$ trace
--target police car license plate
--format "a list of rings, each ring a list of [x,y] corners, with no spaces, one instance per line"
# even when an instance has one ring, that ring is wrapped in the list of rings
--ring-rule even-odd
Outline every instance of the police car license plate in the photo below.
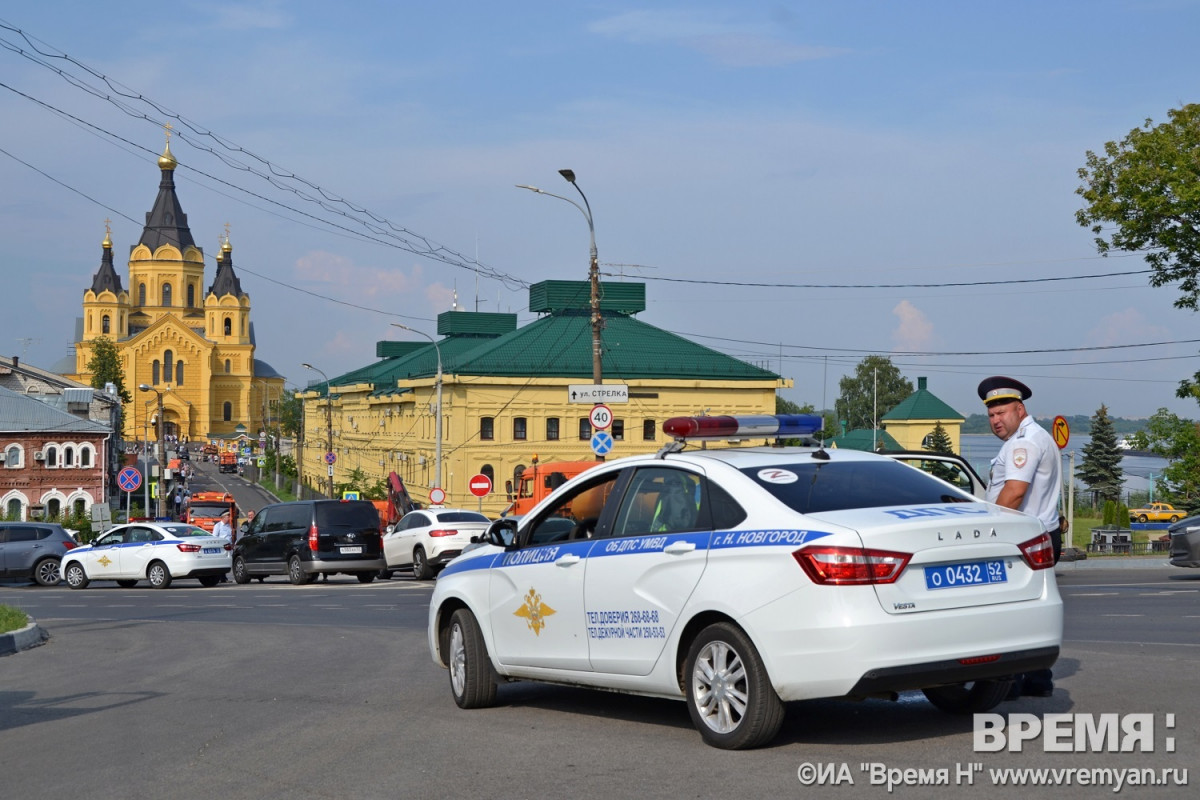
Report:
[[[205,547],[207,548],[203,548],[203,554],[211,554],[215,555],[221,553],[221,549],[219,548]]]
[[[362,546],[341,546],[340,549],[340,553],[345,554],[361,554],[363,550]]]
[[[1007,582],[1006,568],[1002,559],[990,560],[957,564],[925,567],[924,572],[927,589],[945,589]]]

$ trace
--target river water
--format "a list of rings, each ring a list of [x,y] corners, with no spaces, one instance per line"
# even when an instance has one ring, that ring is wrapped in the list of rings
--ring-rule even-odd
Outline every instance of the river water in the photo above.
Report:
[[[1124,477],[1123,485],[1127,498],[1129,492],[1149,492],[1152,476],[1160,476],[1168,460],[1157,456],[1125,455],[1120,462]],[[961,439],[961,453],[983,478],[987,480],[991,460],[999,450],[1001,441],[992,434],[962,434]],[[1062,450],[1064,471],[1069,468],[1068,455],[1074,451],[1075,467],[1077,472],[1082,462],[1084,448],[1090,441],[1090,435],[1071,435],[1067,447]],[[1086,487],[1077,480],[1076,492],[1086,491]]]

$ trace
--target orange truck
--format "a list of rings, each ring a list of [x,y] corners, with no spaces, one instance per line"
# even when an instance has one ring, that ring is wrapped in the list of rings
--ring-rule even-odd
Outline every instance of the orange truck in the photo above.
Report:
[[[211,533],[216,522],[224,513],[229,513],[231,530],[236,532],[238,523],[238,508],[232,495],[228,493],[210,492],[198,492],[192,495],[183,521],[202,528]]]
[[[233,473],[237,472],[237,457],[235,453],[230,451],[224,451],[219,454],[219,473]]]
[[[410,496],[402,479],[393,471],[388,477],[387,484],[387,500],[373,500],[372,502],[379,512],[381,533],[386,532],[387,526],[396,524],[403,515],[420,506]]]
[[[535,457],[531,466],[524,469],[521,474],[510,506],[505,510],[504,515],[522,515],[527,513],[539,502],[564,483],[600,463],[594,460],[549,462],[540,465]]]

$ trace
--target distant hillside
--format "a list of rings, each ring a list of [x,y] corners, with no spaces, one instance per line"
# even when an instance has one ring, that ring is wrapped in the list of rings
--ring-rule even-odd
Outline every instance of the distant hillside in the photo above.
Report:
[[[964,434],[986,434],[991,432],[986,415],[977,413],[968,416],[960,431]],[[1111,417],[1115,431],[1118,436],[1125,436],[1144,429],[1147,423],[1146,419],[1128,419],[1117,417]],[[1091,417],[1084,415],[1065,416],[1072,434],[1086,435],[1090,433]],[[1034,417],[1042,426],[1049,429],[1054,418]]]

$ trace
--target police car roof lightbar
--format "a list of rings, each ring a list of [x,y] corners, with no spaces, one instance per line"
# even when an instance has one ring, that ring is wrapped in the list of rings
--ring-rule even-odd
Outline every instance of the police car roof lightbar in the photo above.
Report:
[[[663,425],[663,432],[678,439],[731,439],[764,437],[795,438],[812,436],[823,429],[823,416],[812,414],[793,415],[708,416],[670,418]]]

